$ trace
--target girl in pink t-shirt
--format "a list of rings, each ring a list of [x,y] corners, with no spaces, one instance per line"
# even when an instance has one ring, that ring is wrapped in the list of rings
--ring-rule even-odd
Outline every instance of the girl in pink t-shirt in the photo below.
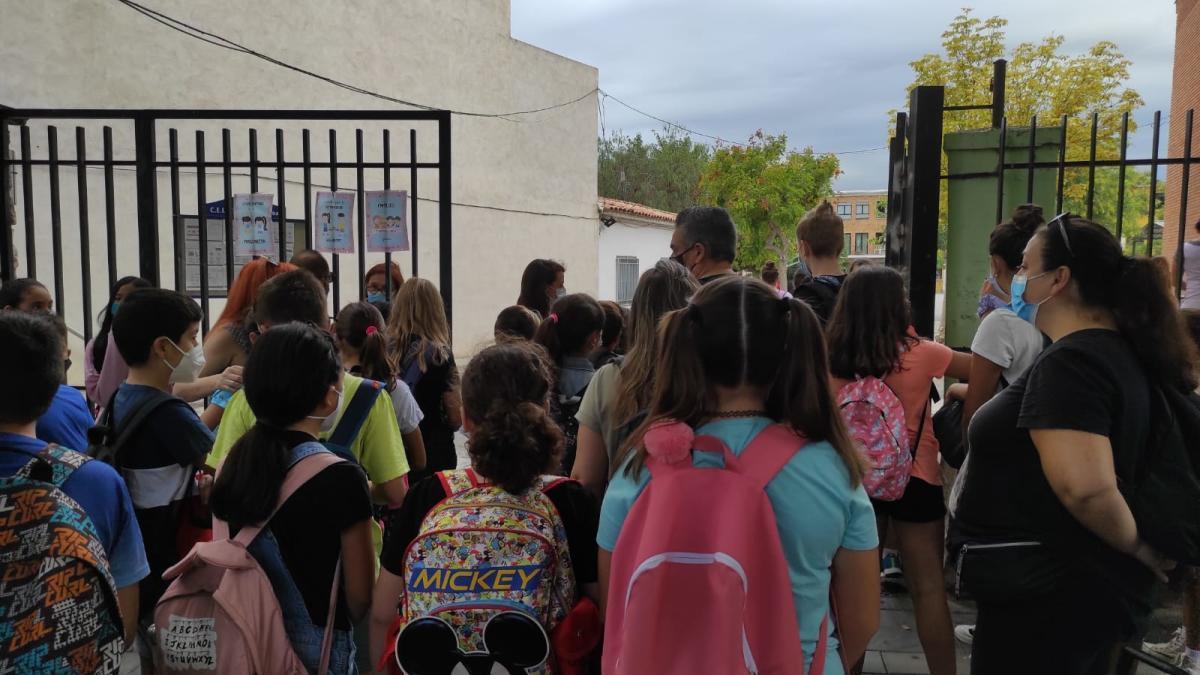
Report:
[[[911,326],[910,310],[901,275],[890,267],[865,266],[847,277],[826,330],[833,385],[839,388],[856,378],[870,376],[881,378],[895,393],[904,408],[907,431],[916,449],[911,478],[902,499],[891,502],[873,501],[882,542],[890,527],[896,534],[917,619],[918,634],[932,675],[952,675],[956,672],[954,638],[942,576],[945,508],[941,486],[937,444],[931,419],[930,393],[933,380],[947,375],[964,381],[969,373],[970,355],[955,352],[943,345],[917,337]]]

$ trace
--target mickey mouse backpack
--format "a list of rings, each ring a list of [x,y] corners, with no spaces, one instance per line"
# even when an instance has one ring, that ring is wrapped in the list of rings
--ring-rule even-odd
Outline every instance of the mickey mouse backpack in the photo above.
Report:
[[[419,535],[408,546],[404,564],[406,588],[384,661],[391,672],[409,675],[449,675],[452,671],[474,673],[547,674],[560,673],[549,638],[571,610],[577,588],[562,519],[545,493],[568,478],[542,477],[522,495],[512,495],[470,470],[437,473],[448,497],[431,509],[422,522]]]

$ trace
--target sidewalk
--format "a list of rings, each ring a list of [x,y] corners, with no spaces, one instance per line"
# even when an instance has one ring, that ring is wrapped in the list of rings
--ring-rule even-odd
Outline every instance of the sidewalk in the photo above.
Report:
[[[928,675],[929,671],[918,638],[911,598],[905,593],[884,593],[881,604],[881,625],[867,652],[863,671],[864,675]],[[1180,609],[1174,602],[1155,612],[1148,638],[1155,642],[1165,641],[1182,620]],[[956,601],[951,595],[949,604],[954,625],[974,623],[975,611],[972,603]],[[956,641],[957,671],[959,675],[970,675],[970,647]],[[1158,671],[1142,664],[1136,675],[1162,675]]]

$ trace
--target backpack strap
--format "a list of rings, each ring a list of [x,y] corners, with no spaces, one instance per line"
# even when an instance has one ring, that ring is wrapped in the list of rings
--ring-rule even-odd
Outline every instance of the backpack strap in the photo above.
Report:
[[[100,429],[100,436],[94,439],[89,432],[89,441],[95,443],[97,450],[94,457],[111,465],[116,465],[119,453],[137,432],[150,415],[163,405],[176,398],[170,394],[156,390],[136,405],[119,427],[115,423],[115,414],[117,393],[113,394],[102,414],[96,428]]]
[[[348,452],[351,444],[363,426],[375,402],[384,386],[381,382],[367,379],[363,379],[357,390],[344,410],[337,425],[325,443],[328,448],[335,453],[341,455],[345,458],[357,460]]]
[[[735,470],[751,479],[764,488],[808,441],[789,426],[781,424],[773,424],[760,432],[736,459]]]
[[[565,476],[552,475],[550,476],[543,476],[541,483],[541,493],[546,494],[551,490],[563,484],[573,482],[577,483],[579,482]]]
[[[461,470],[451,470],[438,472],[436,475],[444,490],[447,497],[456,495],[486,483],[472,468]]]
[[[247,547],[268,523],[282,505],[302,486],[326,468],[345,460],[328,450],[323,450],[305,456],[290,467],[280,490],[278,500],[270,516],[257,525],[243,526],[233,541]],[[228,524],[214,516],[213,521],[213,530],[214,540],[229,539]]]
[[[51,484],[56,488],[60,489],[75,470],[91,459],[79,453],[69,453],[62,448],[53,443],[49,443],[36,453],[14,474],[27,479]]]

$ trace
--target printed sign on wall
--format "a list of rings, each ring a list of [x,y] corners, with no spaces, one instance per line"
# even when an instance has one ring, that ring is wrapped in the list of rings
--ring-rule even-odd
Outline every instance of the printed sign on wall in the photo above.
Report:
[[[410,251],[410,245],[407,224],[407,191],[400,190],[366,191],[367,211],[368,241],[367,250],[372,252]]]
[[[352,220],[355,197],[354,192],[318,192],[316,198],[315,233],[316,247],[318,251],[332,253],[354,253],[354,246]]]
[[[243,255],[278,255],[278,244],[271,224],[273,195],[269,193],[254,193],[234,195],[234,225],[237,236],[237,253]]]

